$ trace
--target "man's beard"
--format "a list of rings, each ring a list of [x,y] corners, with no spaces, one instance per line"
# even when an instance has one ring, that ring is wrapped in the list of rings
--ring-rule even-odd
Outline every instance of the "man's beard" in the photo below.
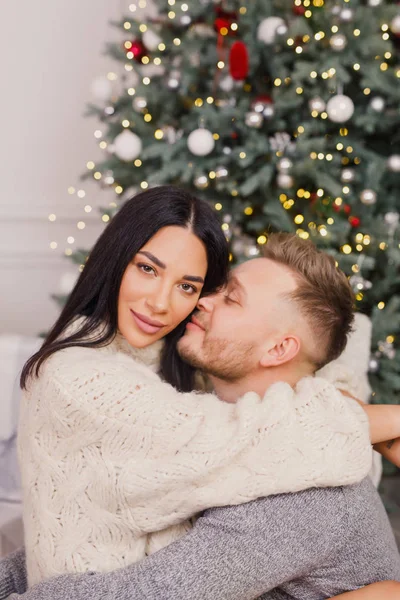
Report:
[[[178,344],[178,351],[182,359],[192,366],[202,371],[206,374],[223,380],[233,382],[241,379],[250,373],[254,369],[256,361],[255,362],[254,353],[255,346],[250,343],[240,343],[236,341],[231,341],[219,338],[209,339],[206,332],[201,348],[190,347],[190,338],[182,337]]]

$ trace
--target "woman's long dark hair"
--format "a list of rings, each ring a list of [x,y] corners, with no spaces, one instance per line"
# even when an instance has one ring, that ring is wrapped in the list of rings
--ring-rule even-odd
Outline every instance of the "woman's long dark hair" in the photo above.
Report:
[[[38,376],[40,368],[44,361],[55,352],[73,346],[96,347],[108,345],[116,335],[118,323],[118,297],[123,274],[135,255],[157,231],[166,226],[190,227],[195,235],[204,243],[207,252],[208,268],[202,294],[213,293],[226,282],[228,271],[228,247],[216,214],[206,201],[196,198],[186,191],[172,186],[160,186],[141,193],[126,202],[109,224],[92,249],[86,264],[69,298],[58,319],[46,338],[40,350],[29,359],[22,370],[20,382],[22,388],[26,388],[28,379],[31,375]],[[184,332],[189,317],[166,337],[161,360],[160,373],[163,378],[181,391],[191,391],[194,386],[194,369],[182,361],[177,351],[177,342]],[[70,324],[79,316],[86,317],[79,329],[67,337],[59,338]],[[105,327],[95,339],[88,339],[101,325]]]

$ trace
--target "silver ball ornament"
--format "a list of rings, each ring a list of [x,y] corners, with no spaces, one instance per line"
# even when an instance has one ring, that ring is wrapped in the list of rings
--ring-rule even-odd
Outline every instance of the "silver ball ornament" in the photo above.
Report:
[[[157,50],[158,46],[161,42],[162,41],[159,35],[150,29],[147,29],[142,35],[142,39],[145,46],[148,50],[153,51]]]
[[[309,102],[309,107],[311,111],[316,111],[320,113],[324,111],[326,107],[326,103],[323,99],[319,97],[314,97],[316,98],[312,98]]]
[[[205,156],[211,153],[215,146],[215,141],[211,132],[204,128],[198,128],[189,134],[187,141],[188,148],[194,155],[199,156]]]
[[[168,88],[174,90],[178,88],[180,84],[181,74],[179,71],[171,71],[171,72],[167,81],[167,84]]]
[[[337,33],[339,34],[334,34],[330,39],[330,45],[332,49],[333,50],[339,52],[343,50],[347,45],[347,39],[345,35],[341,34]]]
[[[278,161],[277,167],[279,172],[283,173],[287,172],[293,167],[293,163],[288,157],[284,157]]]
[[[377,112],[381,112],[384,110],[385,106],[385,102],[384,98],[377,96],[373,98],[372,97],[370,104],[371,108],[375,111]]]
[[[375,191],[370,189],[364,189],[360,194],[360,199],[363,204],[367,206],[371,206],[375,204],[377,200],[377,195]]]
[[[147,106],[147,100],[145,97],[139,96],[135,96],[132,102],[132,105],[135,111],[140,112],[142,112]]]
[[[182,15],[179,19],[180,24],[184,26],[189,26],[192,21],[191,17],[188,15]]]
[[[277,36],[282,35],[287,32],[287,27],[285,21],[279,17],[272,16],[266,18],[259,24],[257,32],[257,39],[267,45],[273,44],[276,40]]]
[[[368,6],[372,7],[376,7],[381,5],[382,4],[382,0],[368,0]]]
[[[216,177],[216,178],[221,179],[228,177],[229,173],[228,169],[224,166],[219,166],[215,169]]]
[[[114,148],[114,154],[123,161],[128,162],[137,158],[140,154],[142,150],[142,142],[140,138],[134,133],[128,130],[125,130],[118,135],[114,140],[113,146]]]
[[[275,113],[275,108],[273,103],[270,103],[265,106],[265,107],[262,114],[267,119],[269,119],[273,117]]]
[[[245,122],[248,127],[257,128],[257,129],[261,127],[263,123],[263,115],[258,112],[252,111],[250,111],[246,113],[245,118]]]
[[[286,173],[282,172],[279,172],[277,178],[277,184],[280,188],[287,189],[293,187],[294,182],[293,177]]]
[[[368,371],[373,374],[375,374],[379,371],[380,365],[379,360],[375,357],[371,357],[369,362],[369,366]]]
[[[219,86],[223,91],[228,92],[232,91],[232,90],[234,86],[234,80],[230,75],[226,75],[220,80],[219,85]]]
[[[346,168],[342,170],[341,175],[341,181],[344,183],[350,183],[354,181],[355,177],[355,173],[353,169],[349,168]]]
[[[390,171],[396,172],[400,172],[400,155],[393,155],[388,158],[387,162],[387,166]]]
[[[386,225],[388,226],[389,231],[389,235],[393,235],[399,225],[400,219],[400,214],[393,211],[392,212],[386,213],[385,217],[384,217]]]
[[[209,183],[208,177],[205,175],[198,175],[194,180],[194,184],[197,189],[205,189],[208,187]]]
[[[334,122],[341,123],[345,122],[351,118],[354,112],[354,105],[353,101],[349,97],[342,94],[339,94],[334,96],[328,101],[326,109],[328,114],[329,119]]]
[[[398,34],[400,34],[400,14],[394,17],[390,23],[390,28],[393,33],[397,35]]]
[[[340,11],[339,16],[340,20],[343,22],[351,22],[353,19],[354,14],[352,9],[348,8],[344,8]]]

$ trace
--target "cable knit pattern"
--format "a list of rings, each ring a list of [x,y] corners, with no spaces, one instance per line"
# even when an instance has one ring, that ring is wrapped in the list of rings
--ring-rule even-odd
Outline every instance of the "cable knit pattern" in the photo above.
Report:
[[[344,485],[360,481],[367,475],[372,460],[367,416],[357,403],[342,396],[330,383],[320,378],[304,378],[294,390],[284,382],[273,385],[261,400],[255,393],[247,393],[236,405],[222,402],[213,394],[181,393],[161,381],[156,372],[161,344],[141,351],[132,348],[119,335],[109,346],[94,349],[74,347],[57,352],[44,364],[39,378],[31,381],[21,405],[19,444],[23,487],[28,577],[30,586],[51,576],[68,572],[101,571],[113,570],[139,560],[182,535],[190,526],[188,518],[209,507],[243,503],[262,496],[317,487]]]

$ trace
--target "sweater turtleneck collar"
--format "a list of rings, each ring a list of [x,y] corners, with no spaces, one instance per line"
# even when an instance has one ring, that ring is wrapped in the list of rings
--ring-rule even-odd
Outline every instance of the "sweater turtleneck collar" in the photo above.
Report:
[[[164,344],[163,340],[159,340],[148,346],[143,348],[136,348],[130,345],[124,336],[118,330],[114,339],[105,346],[98,348],[110,352],[119,352],[128,356],[134,360],[139,362],[150,368],[155,372],[159,370],[161,354],[162,349]],[[74,333],[80,329],[85,321],[86,317],[82,316],[75,319],[67,328],[62,337],[66,337]],[[100,336],[104,330],[105,324],[101,324],[89,335],[87,339],[93,340]]]
[[[129,356],[134,360],[141,362],[154,371],[159,371],[161,352],[164,344],[163,340],[159,340],[148,346],[143,348],[136,348],[130,345],[126,338],[118,331],[112,343],[112,345],[117,352],[120,352]]]

